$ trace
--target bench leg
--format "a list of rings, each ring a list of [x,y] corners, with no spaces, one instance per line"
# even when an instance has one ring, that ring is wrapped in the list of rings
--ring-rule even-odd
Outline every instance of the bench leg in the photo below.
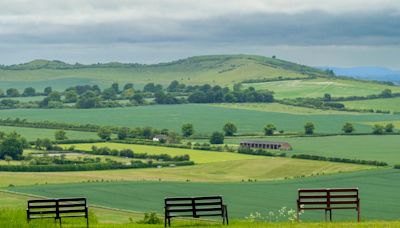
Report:
[[[329,210],[330,216],[330,222],[332,222],[332,210]]]
[[[87,228],[89,227],[89,217],[86,218],[87,221],[86,222]]]
[[[360,208],[357,209],[358,215],[358,219],[357,219],[359,223],[360,221]]]
[[[60,228],[62,227],[62,223],[61,218],[59,218],[59,222]]]

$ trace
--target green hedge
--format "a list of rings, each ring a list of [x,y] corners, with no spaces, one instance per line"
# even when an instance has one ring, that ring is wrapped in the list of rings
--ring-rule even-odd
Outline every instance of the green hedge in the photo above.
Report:
[[[0,171],[19,172],[52,172],[75,171],[83,171],[102,170],[123,169],[146,168],[152,168],[160,166],[163,167],[168,167],[171,165],[177,166],[181,166],[194,165],[194,162],[190,161],[177,162],[155,163],[144,163],[136,160],[133,164],[129,165],[106,163],[101,163],[81,164],[73,165],[67,164],[69,165],[0,165]]]
[[[290,156],[293,158],[302,159],[314,160],[323,161],[337,162],[346,163],[361,164],[366,165],[383,166],[387,166],[389,165],[385,162],[375,161],[364,160],[354,159],[342,158],[328,157],[313,155],[301,154],[297,154],[299,155],[294,155]]]

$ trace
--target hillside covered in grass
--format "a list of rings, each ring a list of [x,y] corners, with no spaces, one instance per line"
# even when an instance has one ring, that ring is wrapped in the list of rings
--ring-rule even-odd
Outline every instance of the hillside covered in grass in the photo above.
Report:
[[[324,71],[310,67],[274,58],[250,55],[214,55],[212,56],[198,56],[165,63],[154,64],[120,63],[116,62],[110,63],[101,63],[88,65],[78,64],[70,64],[59,61],[40,60],[36,60],[26,63],[7,66],[0,66],[0,81],[2,81],[2,87],[25,87],[28,80],[33,87],[42,88],[46,86],[52,86],[56,88],[62,88],[78,84],[92,84],[107,85],[113,82],[125,83],[133,81],[138,88],[149,82],[155,82],[163,84],[167,84],[174,80],[187,84],[198,84],[207,83],[223,85],[230,85],[236,82],[241,82],[245,80],[286,78],[307,78],[311,76],[329,76]]]

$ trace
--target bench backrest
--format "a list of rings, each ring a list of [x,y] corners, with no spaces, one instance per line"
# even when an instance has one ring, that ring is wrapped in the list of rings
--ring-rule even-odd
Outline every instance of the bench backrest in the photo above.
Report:
[[[348,209],[353,209],[351,208],[357,209],[359,205],[359,195],[358,188],[329,188],[325,189],[298,189],[298,206],[302,209],[314,209],[329,208],[333,209],[337,208]]]
[[[61,199],[49,199],[29,200],[27,208],[27,215],[28,219],[34,218],[49,217],[59,218],[68,216],[73,217],[88,217],[86,198],[63,198]]]
[[[211,215],[215,216],[223,214],[223,201],[221,196],[210,196],[206,197],[183,197],[165,198],[165,206],[167,215],[171,214],[183,216],[187,216],[198,217]]]

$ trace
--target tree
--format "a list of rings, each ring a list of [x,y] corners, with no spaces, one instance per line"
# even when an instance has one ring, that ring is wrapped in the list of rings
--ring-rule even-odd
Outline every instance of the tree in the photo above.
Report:
[[[130,129],[126,127],[121,127],[123,128],[119,128],[117,134],[118,139],[120,140],[124,140],[128,136]]]
[[[22,96],[27,96],[25,97],[30,96],[35,96],[36,94],[36,90],[32,87],[28,87],[24,89]]]
[[[305,134],[310,135],[312,135],[314,132],[315,127],[313,123],[311,122],[307,122],[304,127],[305,129]]]
[[[135,93],[134,89],[132,88],[131,88],[124,90],[122,93],[122,97],[129,99],[132,98]]]
[[[142,95],[140,94],[135,94],[132,96],[131,103],[132,101],[135,102],[137,104],[142,104],[144,103],[144,99]]]
[[[275,130],[278,129],[272,124],[267,124],[264,128],[264,134],[267,135],[273,135]]]
[[[114,88],[111,87],[111,88],[104,89],[102,93],[101,97],[106,100],[115,100],[117,97],[117,93]]]
[[[347,122],[347,123],[344,124],[342,128],[342,131],[347,134],[351,133],[355,130],[353,124]]]
[[[379,124],[375,124],[373,127],[373,129],[372,133],[375,134],[380,135],[384,133],[385,126],[384,128],[384,126]]]
[[[236,133],[237,132],[237,128],[233,123],[229,122],[225,124],[223,128],[223,130],[225,134],[225,136],[233,136],[235,132]]]
[[[392,91],[389,89],[385,89],[381,92],[381,96],[385,98],[389,98],[392,97]]]
[[[0,145],[0,159],[5,157],[6,156],[10,156],[14,160],[18,160],[22,157],[23,149],[27,147],[28,144],[25,138],[21,137],[20,135],[15,132],[13,132],[5,136]]]
[[[20,95],[18,90],[14,88],[10,88],[6,90],[6,95],[9,97],[16,97],[20,96]]]
[[[182,126],[182,134],[184,137],[188,137],[192,135],[193,135],[194,131],[194,128],[192,124],[188,123],[183,125]]]
[[[8,164],[9,165],[12,160],[13,160],[11,156],[7,155],[6,156],[5,154],[4,159]]]
[[[173,80],[167,88],[167,91],[170,92],[176,92],[178,91],[179,83],[177,80],[174,80],[174,82]]]
[[[101,139],[106,140],[110,140],[111,138],[111,136],[112,132],[110,128],[106,127],[102,127],[98,130],[97,134]]]
[[[387,123],[389,124],[386,124],[385,128],[385,132],[390,133],[392,133],[393,132],[395,127],[392,123]]]
[[[69,91],[65,92],[65,97],[64,102],[67,103],[73,103],[77,102],[78,98],[78,95],[76,91],[74,90],[67,90]]]
[[[169,132],[168,135],[167,141],[168,143],[177,144],[181,143],[181,138],[179,134],[175,132]]]
[[[213,144],[223,144],[224,142],[224,134],[220,132],[215,132],[211,135],[210,139],[210,143]]]
[[[97,95],[92,91],[87,91],[89,92],[84,93],[78,100],[76,104],[77,108],[91,108],[98,107],[99,105],[99,99]]]
[[[1,88],[0,90],[0,97],[3,97],[4,96],[4,92]]]
[[[63,130],[59,130],[55,132],[55,139],[58,140],[65,140],[69,138],[66,136],[66,132]]]
[[[52,91],[52,87],[48,86],[50,87],[46,87],[44,90],[44,95],[46,95],[46,96],[50,94]]]
[[[323,100],[326,101],[331,101],[332,98],[330,94],[329,93],[325,93],[324,96]]]
[[[134,88],[133,83],[126,83],[123,88],[123,90],[133,89]]]
[[[120,91],[119,90],[119,84],[117,83],[113,83],[111,86],[111,87],[115,92],[117,95]]]

